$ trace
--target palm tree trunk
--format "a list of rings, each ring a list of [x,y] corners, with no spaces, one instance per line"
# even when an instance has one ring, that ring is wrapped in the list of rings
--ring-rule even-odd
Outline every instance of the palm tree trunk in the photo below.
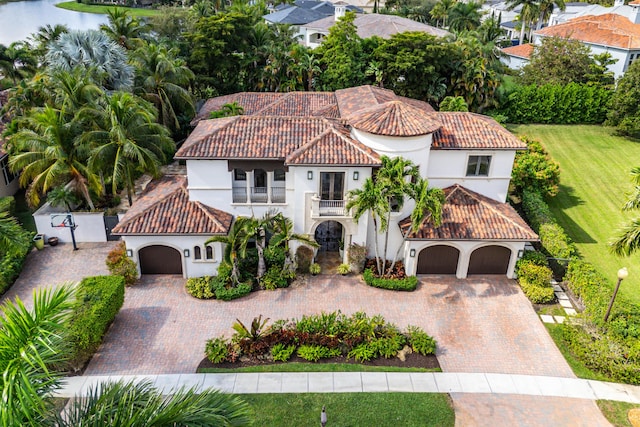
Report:
[[[376,217],[372,215],[374,224],[374,228],[376,232],[376,236],[374,238],[374,248],[376,261],[377,273],[381,275],[383,271],[381,266],[381,262],[379,254],[379,249],[378,244],[377,233],[378,229]]]
[[[132,205],[132,197],[133,193],[132,189],[133,185],[131,175],[129,168],[126,168],[126,182],[128,201],[130,208]]]
[[[522,20],[521,23],[521,29],[519,41],[519,44],[522,45],[524,38],[525,28],[526,26],[524,20]]]
[[[265,274],[266,270],[266,265],[264,257],[265,235],[265,231],[263,227],[258,228],[258,237],[256,241],[256,247],[258,255],[258,259],[257,278],[259,279]]]
[[[393,264],[390,266],[388,271],[387,271],[386,266],[387,258],[388,244],[389,234],[390,220],[391,214],[391,210],[390,208],[387,214],[387,226],[385,234],[384,253],[383,252],[384,262],[384,271],[382,272],[382,276],[385,276],[388,272],[391,276],[391,272],[393,269]]]

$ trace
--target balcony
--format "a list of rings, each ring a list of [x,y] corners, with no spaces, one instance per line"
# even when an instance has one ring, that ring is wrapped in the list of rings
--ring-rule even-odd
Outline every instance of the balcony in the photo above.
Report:
[[[327,217],[338,217],[342,218],[347,217],[351,217],[351,212],[346,209],[347,200],[322,200],[317,195],[311,196],[311,214],[312,218]]]
[[[232,187],[232,199],[233,203],[286,203],[286,191],[285,187],[273,187],[269,188],[265,187],[238,187]],[[248,191],[250,195],[249,199],[247,195]]]

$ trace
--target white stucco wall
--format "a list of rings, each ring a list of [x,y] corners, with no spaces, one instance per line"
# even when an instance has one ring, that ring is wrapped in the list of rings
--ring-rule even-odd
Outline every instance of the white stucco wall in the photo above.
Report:
[[[4,177],[0,176],[0,197],[13,196],[19,189],[19,180],[17,176],[7,185],[5,182]]]
[[[432,150],[427,175],[431,187],[445,188],[457,183],[471,190],[501,202],[506,202],[513,163],[515,156],[515,150],[471,150],[467,151],[459,150]],[[469,156],[492,156],[488,176],[470,177],[465,176]]]
[[[153,245],[160,245],[172,247],[180,252],[182,260],[183,277],[187,278],[207,276],[213,276],[217,274],[217,270],[223,256],[223,245],[220,243],[212,243],[213,250],[213,260],[206,260],[204,242],[211,236],[199,236],[187,235],[173,236],[159,235],[157,236],[122,236],[127,248],[133,251],[133,259],[138,266],[138,273],[140,274],[138,251],[142,248]],[[200,246],[202,251],[202,260],[195,260],[194,253],[194,246]],[[189,258],[184,256],[184,249],[189,249],[190,254]]]
[[[524,58],[513,56],[507,54],[500,57],[500,61],[505,65],[511,69],[515,70],[519,70],[527,64],[529,63],[529,60]]]
[[[106,242],[106,231],[104,221],[104,212],[72,212],[76,228],[74,232],[76,242]],[[64,213],[59,209],[51,208],[47,203],[33,214],[38,234],[44,234],[46,239],[50,237],[58,237],[61,243],[72,243],[71,232],[69,228],[65,228],[51,227],[51,214],[56,213]]]

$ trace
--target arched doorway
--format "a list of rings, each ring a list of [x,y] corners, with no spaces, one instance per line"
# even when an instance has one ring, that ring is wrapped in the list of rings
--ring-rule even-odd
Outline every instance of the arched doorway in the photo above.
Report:
[[[173,248],[162,245],[152,245],[139,249],[138,254],[141,272],[143,274],[178,274],[182,275],[182,261],[180,252]]]
[[[319,246],[316,261],[320,265],[323,272],[326,273],[334,272],[337,266],[342,263],[342,259],[340,255],[340,250],[343,243],[343,225],[336,221],[326,221],[318,225],[315,232],[314,237]]]
[[[416,271],[416,274],[429,274],[452,275],[456,275],[460,252],[457,248],[446,245],[435,245],[422,249],[419,254]]]
[[[476,275],[493,274],[506,275],[508,270],[509,263],[511,255],[511,249],[502,246],[493,245],[489,246],[484,246],[473,251],[470,257],[468,272],[468,275]]]

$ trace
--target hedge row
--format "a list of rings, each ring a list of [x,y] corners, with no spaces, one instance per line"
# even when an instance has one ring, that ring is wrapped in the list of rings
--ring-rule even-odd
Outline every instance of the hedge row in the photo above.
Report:
[[[602,123],[607,117],[608,109],[613,91],[599,86],[592,86],[574,83],[566,85],[557,85],[549,84],[541,86],[534,85],[518,87],[514,92],[510,94],[506,103],[502,108],[500,112],[508,117],[508,121],[512,123],[577,124],[591,123],[596,124]]]
[[[518,277],[518,281],[524,293],[532,303],[542,304],[552,302],[555,298],[554,290],[551,285],[552,272],[546,264],[546,258],[542,266],[537,260],[532,257],[525,256],[516,263],[516,273]],[[537,252],[528,252],[528,254]]]
[[[8,253],[4,254],[0,260],[0,295],[7,291],[12,285],[19,275],[22,269],[27,256],[31,248],[30,244],[26,243],[25,248],[15,253],[10,254]],[[25,238],[28,242],[31,240],[32,233],[25,232]]]
[[[186,287],[187,292],[196,298],[203,299],[211,299],[213,298],[228,301],[242,297],[250,293],[252,289],[252,285],[249,283],[241,283],[234,287],[227,287],[219,277],[204,276],[206,277],[191,278],[187,280]]]
[[[408,291],[413,291],[417,288],[418,280],[416,276],[407,276],[401,279],[395,278],[386,278],[376,277],[372,269],[368,268],[364,270],[363,275],[364,280],[367,285],[374,287],[391,290]]]
[[[97,350],[107,329],[124,303],[125,285],[124,277],[118,276],[96,276],[84,278],[79,284],[76,293],[76,301],[71,319],[70,332],[71,347],[69,360],[69,364],[72,369],[81,369]]]
[[[563,337],[574,355],[591,369],[599,372],[616,381],[640,385],[640,306],[631,303],[621,295],[617,297],[608,322],[603,321],[612,294],[611,283],[590,264],[576,259],[569,264],[566,278],[569,288],[581,299],[585,306],[584,324],[567,324],[563,330]]]

